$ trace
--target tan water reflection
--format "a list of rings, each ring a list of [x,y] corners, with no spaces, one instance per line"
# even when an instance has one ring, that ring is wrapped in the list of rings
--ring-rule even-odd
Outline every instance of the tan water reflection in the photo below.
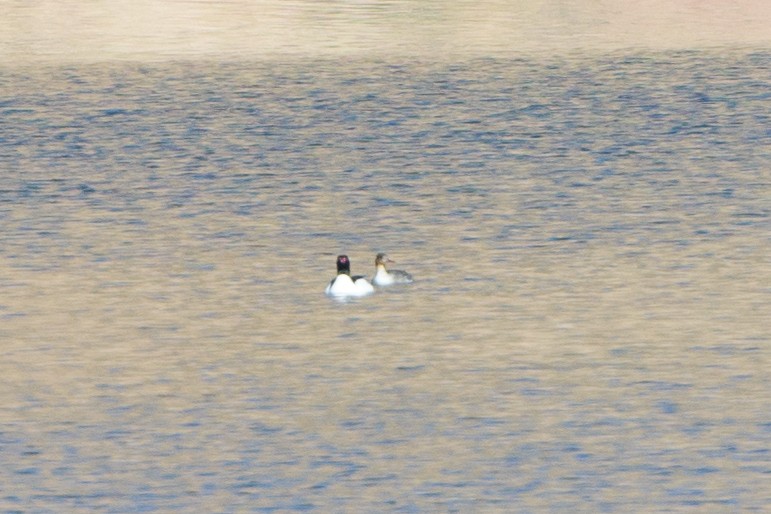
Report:
[[[681,49],[714,46],[767,47],[771,44],[771,4],[763,0],[676,2],[657,0],[621,3],[609,1],[477,1],[449,2],[409,0],[371,1],[262,1],[202,2],[177,1],[103,2],[47,2],[0,2],[0,62],[23,62],[31,60],[82,61],[125,59],[146,60],[186,57],[248,58],[295,54],[306,55],[421,55],[425,56],[556,53],[580,50],[634,48]]]
[[[0,445],[0,508],[6,511],[213,512],[274,511],[362,512],[663,511],[761,511],[767,501],[769,431],[768,206],[766,102],[767,54],[684,53],[559,61],[483,60],[451,64],[377,64],[365,59],[289,63],[56,66],[1,76],[11,93],[3,102],[0,189]],[[337,252],[350,253],[355,272],[372,273],[375,252],[386,250],[417,278],[416,284],[343,305],[323,295]]]

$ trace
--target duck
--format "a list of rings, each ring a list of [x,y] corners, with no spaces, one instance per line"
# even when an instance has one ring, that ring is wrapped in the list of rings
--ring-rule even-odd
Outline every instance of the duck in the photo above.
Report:
[[[386,268],[386,263],[396,263],[383,253],[378,253],[375,260],[376,272],[373,278],[373,284],[381,287],[396,284],[408,284],[413,282],[413,278],[412,275],[402,270],[392,270],[388,271]]]
[[[329,284],[324,291],[328,296],[339,297],[357,297],[366,296],[374,292],[374,288],[370,282],[363,276],[350,276],[350,260],[347,255],[339,255],[336,262],[337,268],[337,275]]]

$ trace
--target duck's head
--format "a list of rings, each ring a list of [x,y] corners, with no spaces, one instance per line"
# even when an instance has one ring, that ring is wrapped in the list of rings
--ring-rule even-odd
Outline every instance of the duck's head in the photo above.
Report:
[[[339,255],[337,258],[337,274],[345,274],[350,275],[350,261],[347,255]]]
[[[384,253],[378,253],[376,256],[375,262],[376,266],[381,266],[379,265],[385,266],[386,263],[392,263],[396,262],[392,260]]]

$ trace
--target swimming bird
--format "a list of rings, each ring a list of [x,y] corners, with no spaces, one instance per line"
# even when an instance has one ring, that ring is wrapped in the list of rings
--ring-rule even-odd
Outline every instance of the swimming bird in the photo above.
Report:
[[[394,270],[388,271],[386,268],[386,263],[394,263],[394,261],[390,260],[386,254],[382,253],[378,253],[375,260],[376,272],[373,278],[373,284],[380,286],[387,286],[395,284],[406,284],[414,282],[412,276],[407,272],[400,270]]]
[[[351,277],[350,272],[350,259],[345,255],[339,255],[337,258],[337,275],[329,284],[326,288],[325,293],[330,296],[341,297],[357,297],[369,295],[374,292],[374,288],[370,282],[363,276],[357,276]]]

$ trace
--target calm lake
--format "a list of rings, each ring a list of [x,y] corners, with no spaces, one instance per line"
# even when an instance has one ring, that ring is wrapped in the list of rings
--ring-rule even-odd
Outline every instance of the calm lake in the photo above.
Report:
[[[699,49],[608,50],[541,55],[385,56],[373,52],[233,58],[121,59],[99,62],[5,61],[0,71],[0,512],[764,512],[771,503],[770,329],[767,321],[771,294],[771,49],[725,46]],[[353,273],[373,275],[375,254],[385,250],[416,282],[343,303],[323,295],[339,253],[350,255]]]

